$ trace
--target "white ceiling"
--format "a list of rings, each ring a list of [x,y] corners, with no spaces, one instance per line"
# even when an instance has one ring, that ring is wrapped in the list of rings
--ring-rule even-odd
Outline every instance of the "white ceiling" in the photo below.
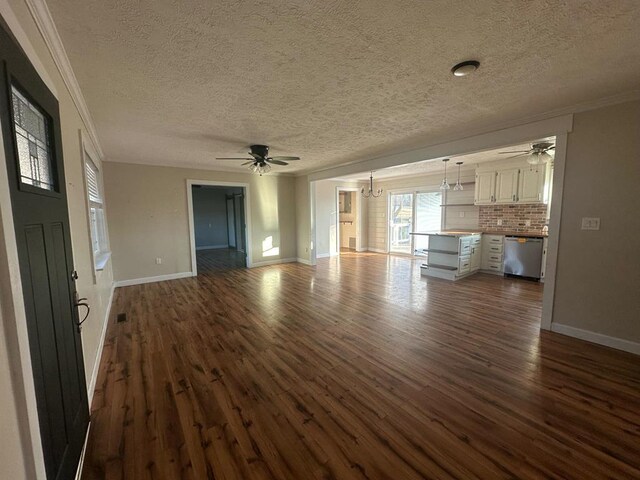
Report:
[[[512,155],[499,153],[502,152],[508,152],[529,150],[533,143],[537,143],[543,141],[549,141],[555,144],[555,140],[552,136],[527,143],[508,146],[490,150],[464,155],[449,157],[450,161],[446,164],[449,172],[455,172],[457,168],[456,162],[463,161],[462,170],[474,170],[477,165],[483,163],[500,160],[505,160],[519,154],[515,153]],[[423,161],[381,169],[374,172],[374,179],[376,180],[410,176],[425,175],[440,173],[444,171],[444,165],[441,159],[432,159]],[[337,178],[333,180],[359,181],[368,181],[371,172],[367,171]]]
[[[164,0],[148,1],[106,0],[49,0],[49,6],[97,127],[106,160],[210,168],[240,168],[237,163],[216,161],[214,157],[243,155],[250,143],[268,143],[272,155],[299,155],[304,159],[277,170],[282,172],[309,171],[426,145],[441,138],[481,129],[637,88],[640,82],[640,4],[637,0],[552,2],[547,0],[509,2],[489,0],[466,2],[408,0],[258,1]],[[473,57],[481,61],[481,68],[471,77],[454,78],[449,71],[453,64]]]

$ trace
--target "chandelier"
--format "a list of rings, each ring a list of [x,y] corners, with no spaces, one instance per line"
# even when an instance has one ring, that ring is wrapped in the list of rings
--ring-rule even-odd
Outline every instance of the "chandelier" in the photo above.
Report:
[[[365,194],[365,187],[362,187],[361,192],[361,193],[364,198],[368,198],[372,197],[375,198],[380,197],[383,191],[380,187],[374,193],[373,186],[373,172],[371,172],[370,177],[370,183],[368,191],[367,190]]]

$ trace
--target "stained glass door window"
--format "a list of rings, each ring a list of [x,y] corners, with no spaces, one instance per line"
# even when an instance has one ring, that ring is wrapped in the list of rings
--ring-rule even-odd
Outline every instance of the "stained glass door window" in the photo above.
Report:
[[[51,151],[49,125],[46,118],[39,108],[22,95],[19,90],[12,86],[13,116],[19,164],[20,180],[23,184],[31,185],[40,188],[53,191],[55,187],[51,162]]]

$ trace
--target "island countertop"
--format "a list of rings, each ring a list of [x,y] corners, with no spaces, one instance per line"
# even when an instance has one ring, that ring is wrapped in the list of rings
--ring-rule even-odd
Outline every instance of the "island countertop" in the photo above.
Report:
[[[478,235],[482,234],[507,236],[526,237],[537,237],[544,238],[548,236],[548,233],[525,232],[518,232],[502,231],[498,232],[494,231],[470,230],[469,231],[459,230],[446,230],[442,231],[416,232],[410,232],[410,235],[433,236],[446,236],[457,237],[471,235]]]
[[[446,231],[441,231],[419,232],[410,232],[410,235],[436,236],[447,236],[456,237],[472,235],[479,235],[483,233],[480,231],[462,231],[448,230]]]

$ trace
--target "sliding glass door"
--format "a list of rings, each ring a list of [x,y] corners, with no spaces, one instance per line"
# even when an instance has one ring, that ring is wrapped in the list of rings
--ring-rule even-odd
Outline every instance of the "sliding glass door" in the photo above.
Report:
[[[393,253],[397,253],[412,254],[412,241],[410,233],[412,231],[413,219],[413,193],[401,193],[397,194],[391,193],[389,199],[390,199],[389,224],[389,250]]]
[[[414,254],[428,248],[428,236],[412,236],[409,232],[427,232],[441,230],[443,197],[440,191],[426,192],[392,193],[389,196],[389,251],[393,253]]]
[[[443,204],[441,191],[435,192],[417,192],[415,195],[415,226],[413,231],[418,232],[423,232],[438,231],[441,229],[442,209],[441,205]],[[428,248],[428,237],[416,235],[414,239],[414,252],[420,254],[423,250]]]

